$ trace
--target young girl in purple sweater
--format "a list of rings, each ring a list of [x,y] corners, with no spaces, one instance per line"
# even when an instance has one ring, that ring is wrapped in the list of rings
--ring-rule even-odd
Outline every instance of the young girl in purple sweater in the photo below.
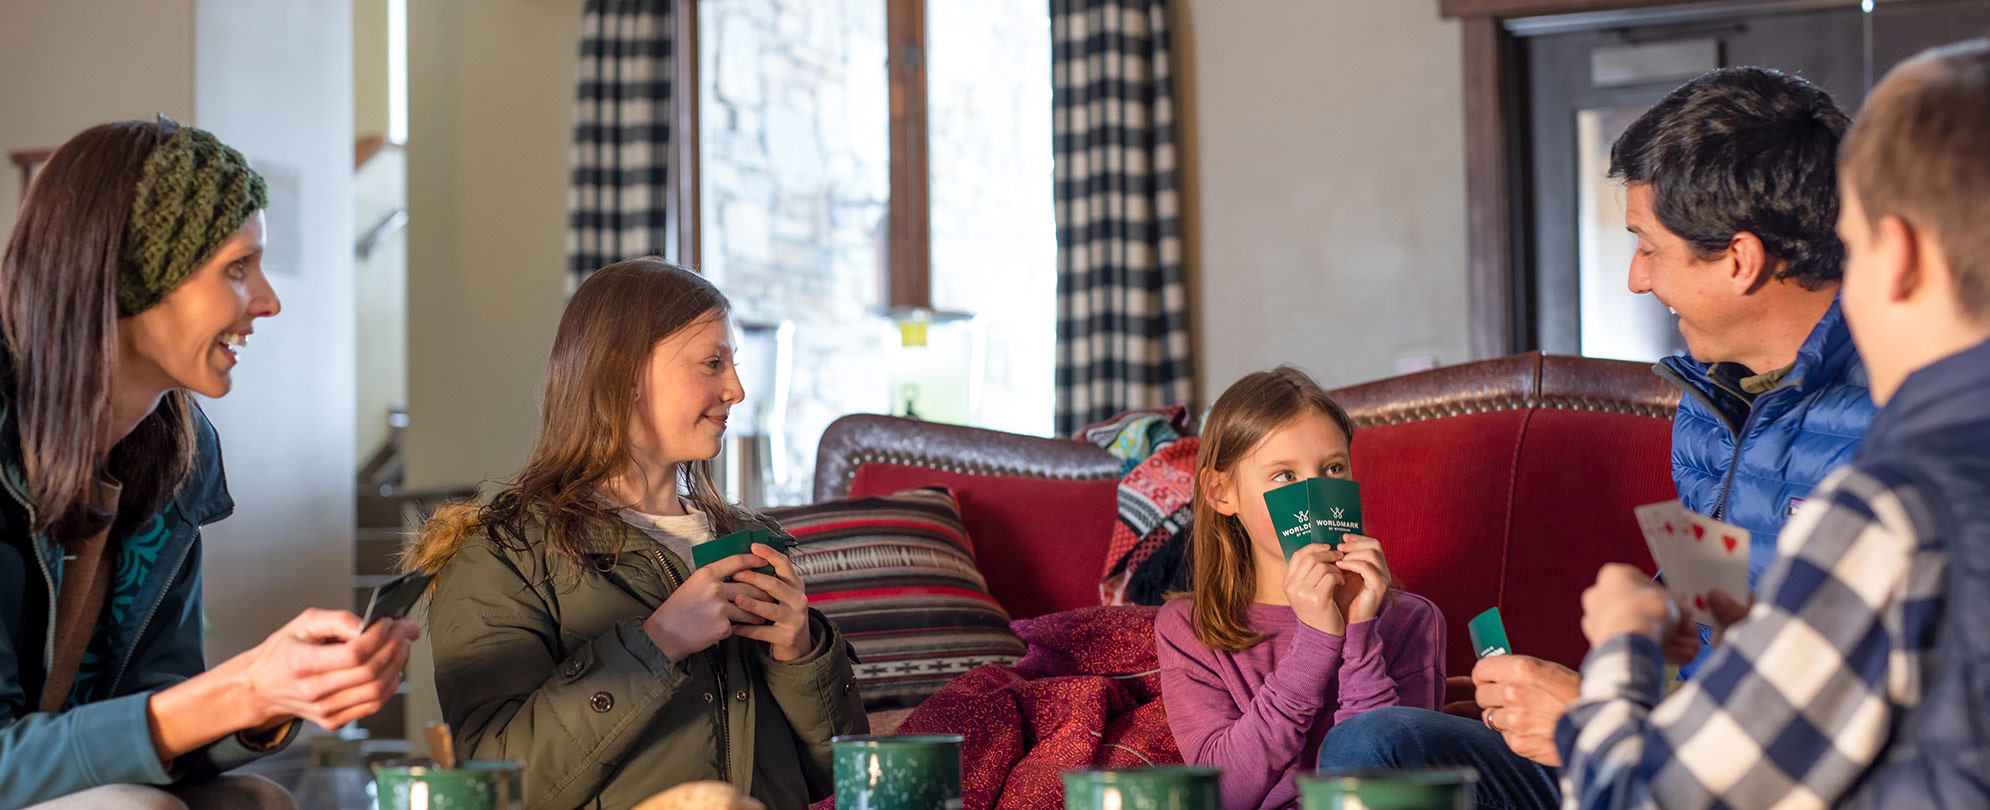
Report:
[[[1443,617],[1427,599],[1394,589],[1380,540],[1349,534],[1338,549],[1316,543],[1285,560],[1264,501],[1265,492],[1309,477],[1351,478],[1352,422],[1344,410],[1300,370],[1284,367],[1243,377],[1222,394],[1208,415],[1199,449],[1191,553],[1191,598],[1173,600],[1160,611],[1156,627],[1163,695],[1172,731],[1187,762],[1220,767],[1223,808],[1285,808],[1296,804],[1295,774],[1315,766],[1321,739],[1334,723],[1373,708],[1397,705],[1438,709],[1445,688],[1442,661]]]

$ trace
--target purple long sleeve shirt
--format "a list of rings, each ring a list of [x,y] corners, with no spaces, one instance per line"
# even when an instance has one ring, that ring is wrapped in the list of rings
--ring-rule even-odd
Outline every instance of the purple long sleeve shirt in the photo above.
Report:
[[[1289,606],[1250,604],[1248,625],[1265,640],[1238,653],[1220,653],[1203,646],[1192,634],[1190,600],[1176,600],[1164,606],[1155,620],[1165,709],[1177,744],[1187,762],[1220,767],[1223,808],[1285,808],[1296,804],[1296,774],[1314,770],[1322,738],[1335,723],[1374,708],[1396,705],[1438,709],[1444,696],[1443,647],[1445,619],[1432,603],[1419,596],[1398,591],[1375,619],[1350,625],[1343,639],[1302,624]]]

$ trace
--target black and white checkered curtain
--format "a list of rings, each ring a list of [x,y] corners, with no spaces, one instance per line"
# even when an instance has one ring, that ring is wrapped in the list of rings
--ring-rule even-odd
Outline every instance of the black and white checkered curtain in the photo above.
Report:
[[[666,243],[666,170],[671,138],[672,86],[672,0],[588,0],[584,9],[574,112],[567,246],[571,285],[604,265],[632,257],[663,254]]]
[[[1189,307],[1180,231],[1175,119],[1166,0],[1051,0],[1059,314],[1057,376],[1057,430],[1064,436],[1127,409],[1189,403],[1193,395]]]

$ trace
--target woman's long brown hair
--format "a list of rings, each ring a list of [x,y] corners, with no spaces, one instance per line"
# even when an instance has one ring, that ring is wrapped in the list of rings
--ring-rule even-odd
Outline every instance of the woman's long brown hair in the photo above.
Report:
[[[1198,641],[1212,650],[1235,653],[1259,642],[1262,637],[1249,627],[1245,612],[1255,596],[1256,572],[1248,534],[1237,516],[1218,513],[1208,495],[1217,473],[1228,475],[1269,434],[1298,415],[1311,412],[1326,415],[1335,422],[1353,444],[1353,422],[1344,409],[1301,370],[1282,365],[1274,370],[1252,373],[1235,382],[1214,402],[1203,427],[1196,462],[1196,493],[1191,531],[1191,563],[1192,628]]]
[[[486,505],[456,504],[436,512],[403,562],[406,569],[436,572],[474,535],[482,530],[496,543],[522,551],[528,544],[526,524],[540,523],[547,547],[576,562],[590,521],[618,521],[615,508],[600,496],[610,479],[631,468],[629,433],[641,371],[658,341],[710,317],[726,317],[730,303],[712,284],[696,274],[656,258],[639,258],[603,267],[579,286],[562,315],[547,368],[540,431],[528,462]],[[678,473],[694,506],[709,517],[717,534],[731,533],[755,519],[753,513],[727,501],[712,482],[709,460],[682,464]]]
[[[93,510],[88,497],[98,478],[108,474],[124,485],[117,514],[134,520],[156,510],[185,480],[194,460],[193,403],[183,390],[169,390],[152,413],[124,437],[113,439],[111,389],[118,344],[117,282],[128,221],[145,161],[178,127],[168,120],[126,121],[90,127],[60,147],[37,176],[24,203],[0,266],[0,327],[4,329],[14,389],[12,395],[35,532],[53,531],[58,542],[78,542],[95,532],[83,528],[112,517]]]

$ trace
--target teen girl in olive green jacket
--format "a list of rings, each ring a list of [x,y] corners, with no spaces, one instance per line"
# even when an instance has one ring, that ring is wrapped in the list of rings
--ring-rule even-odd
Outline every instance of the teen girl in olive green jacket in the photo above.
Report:
[[[525,762],[527,808],[627,807],[682,782],[713,779],[728,781],[775,810],[803,807],[831,791],[830,737],[868,731],[846,645],[833,624],[808,606],[801,580],[782,551],[790,538],[770,520],[726,502],[711,484],[708,462],[718,451],[728,409],[743,397],[733,366],[727,301],[708,281],[659,260],[641,259],[604,267],[579,287],[562,318],[549,366],[541,431],[531,462],[488,505],[452,507],[433,518],[412,558],[413,567],[440,572],[429,610],[440,699],[462,757]],[[763,545],[692,572],[689,547],[749,526],[774,529],[782,550]]]

